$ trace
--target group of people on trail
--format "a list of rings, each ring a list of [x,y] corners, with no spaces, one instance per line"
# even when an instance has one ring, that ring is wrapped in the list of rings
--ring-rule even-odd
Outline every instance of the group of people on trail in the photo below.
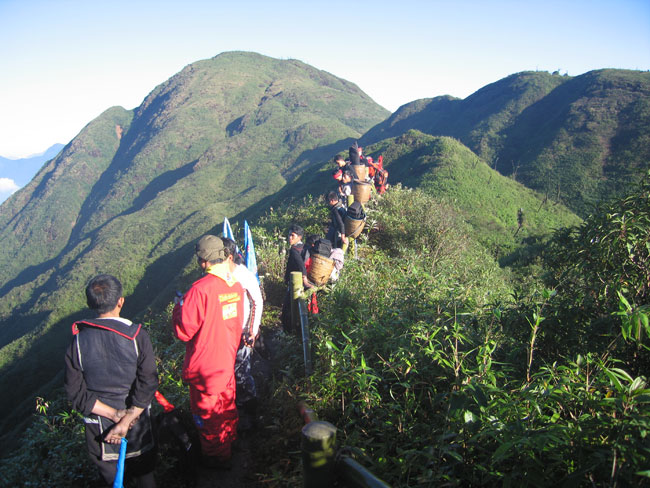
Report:
[[[364,184],[373,183],[378,194],[384,194],[389,173],[383,167],[383,159],[380,155],[376,164],[371,157],[363,155],[362,148],[355,142],[349,149],[349,161],[339,154],[334,157],[336,167],[332,173],[333,178],[339,183],[337,189],[329,191],[324,195],[330,211],[330,222],[324,239],[317,235],[306,236],[303,228],[296,224],[290,226],[287,237],[290,247],[284,280],[287,286],[281,314],[282,325],[285,332],[299,334],[295,324],[291,321],[291,308],[290,277],[292,272],[302,272],[303,287],[309,289],[315,286],[309,279],[311,262],[315,254],[329,258],[334,263],[330,276],[332,280],[336,280],[344,262],[344,255],[349,242],[349,237],[346,233],[346,218],[360,222],[366,219],[361,202],[352,201],[353,189],[357,174],[354,167],[365,166],[368,172],[361,171],[357,172],[368,175],[363,179]],[[317,310],[316,297],[313,293],[309,306],[311,311]]]
[[[378,194],[384,194],[387,188],[388,171],[383,166],[383,156],[379,156],[376,161],[371,157],[363,154],[363,150],[356,142],[348,149],[349,159],[345,160],[341,154],[335,156],[334,162],[337,166],[331,175],[339,182],[338,192],[340,200],[347,201],[348,196],[352,193],[352,186],[356,178],[357,174],[353,167],[367,167],[367,176],[363,179],[367,182],[372,182]]]
[[[263,301],[257,276],[242,264],[234,240],[205,234],[195,245],[195,256],[203,274],[186,293],[176,297],[172,315],[173,334],[187,345],[182,372],[183,381],[188,384],[191,411],[200,441],[202,466],[215,469],[231,469],[232,444],[237,436],[240,408],[250,427],[255,414],[256,392],[250,364],[251,352],[259,333]],[[112,485],[118,471],[117,464],[122,442],[126,438],[125,474],[135,479],[139,487],[155,487],[153,473],[156,457],[154,430],[150,413],[152,400],[158,395],[158,378],[153,348],[149,335],[142,326],[120,316],[124,301],[122,285],[113,275],[101,274],[93,278],[86,287],[87,305],[97,314],[96,318],[78,321],[73,324],[73,339],[65,354],[65,388],[74,408],[84,415],[87,448],[89,456],[105,482]]]
[[[172,315],[172,326],[175,337],[187,345],[182,372],[183,381],[189,385],[189,403],[200,442],[202,464],[207,468],[226,469],[231,468],[232,446],[238,431],[250,428],[254,420],[257,398],[250,362],[252,349],[259,336],[263,299],[257,276],[242,264],[235,241],[209,234],[199,239],[195,247],[196,262],[204,274],[186,292],[176,297]],[[151,409],[154,396],[165,407],[170,405],[158,391],[158,377],[153,346],[147,331],[142,326],[120,316],[125,301],[121,282],[113,275],[101,274],[91,279],[85,289],[87,305],[97,317],[76,321],[72,326],[73,339],[65,354],[65,389],[73,407],[83,415],[88,455],[96,466],[103,481],[111,485],[119,474],[118,461],[124,456],[122,448],[126,441],[125,472],[141,487],[155,487],[153,472],[157,455]],[[356,204],[359,222],[364,216],[360,202],[348,204],[355,178],[354,166],[366,165],[368,169],[366,184],[372,181],[379,195],[385,191],[388,173],[383,167],[381,155],[376,163],[355,144],[349,149],[350,161],[336,156],[334,175],[340,186],[326,194],[331,220],[325,239],[317,235],[306,236],[303,228],[295,224],[288,229],[289,253],[284,282],[288,285],[292,271],[301,273],[304,288],[314,287],[308,272],[320,256],[334,264],[325,279],[336,279],[343,265],[348,240],[345,224]],[[296,333],[290,317],[290,297],[288,288],[282,308],[282,325],[285,332]]]

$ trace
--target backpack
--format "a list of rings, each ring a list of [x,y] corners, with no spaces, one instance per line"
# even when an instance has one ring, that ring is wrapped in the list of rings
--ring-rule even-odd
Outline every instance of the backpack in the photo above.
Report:
[[[366,217],[362,206],[360,202],[355,201],[348,207],[346,216],[352,219],[357,220],[362,220]]]
[[[323,238],[319,238],[319,239],[315,241],[309,253],[317,254],[329,258],[331,253],[332,246],[331,242],[327,239]]]

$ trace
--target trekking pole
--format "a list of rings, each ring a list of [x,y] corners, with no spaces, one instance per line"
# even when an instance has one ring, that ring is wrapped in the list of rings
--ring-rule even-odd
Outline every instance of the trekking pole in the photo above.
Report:
[[[123,482],[124,474],[124,466],[126,454],[127,440],[124,436],[121,440],[120,451],[118,460],[117,465],[117,469],[113,484],[113,488],[124,488]]]
[[[347,207],[350,207],[354,201],[354,195],[348,195],[347,198]],[[350,237],[348,237],[348,243],[342,246],[344,254],[346,253],[349,246]],[[356,239],[352,239],[353,243],[355,247],[355,257],[356,255]]]
[[[303,278],[302,273],[298,271],[295,271],[290,273],[290,293],[291,305],[290,309],[291,325],[292,330],[296,331],[300,331],[299,313],[298,302],[301,298],[303,294]]]
[[[306,376],[310,376],[312,372],[311,350],[310,345],[310,337],[307,312],[305,304],[303,300],[299,299],[298,305],[302,339],[303,352]]]

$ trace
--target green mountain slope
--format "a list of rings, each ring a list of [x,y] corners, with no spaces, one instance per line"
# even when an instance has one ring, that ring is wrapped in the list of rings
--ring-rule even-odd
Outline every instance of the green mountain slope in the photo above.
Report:
[[[86,126],[74,140],[64,148],[60,154],[41,169],[31,182],[0,206],[0,266],[3,271],[0,283],[4,289],[20,272],[29,274],[29,269],[44,263],[58,255],[66,244],[76,224],[82,204],[88,197],[96,181],[108,168],[120,142],[116,133],[116,126],[128,130],[133,114],[119,107],[115,107],[108,110]],[[28,278],[35,279],[40,272],[35,270]],[[4,305],[0,311],[4,315]]]
[[[400,136],[386,139],[364,147],[364,152],[376,160],[381,154],[384,159],[384,166],[389,172],[389,183],[393,185],[400,184],[412,188],[419,188],[457,210],[474,229],[477,240],[497,255],[503,256],[522,244],[522,239],[545,236],[558,228],[578,224],[581,220],[577,215],[560,203],[555,202],[492,169],[480,158],[460,142],[449,137],[431,136],[415,130],[411,130]],[[299,200],[306,195],[320,195],[337,186],[331,175],[333,164],[323,164],[317,171],[307,172],[277,194],[279,202],[291,199]],[[519,230],[518,215],[520,208],[523,213],[523,225]],[[262,213],[265,206],[249,209],[257,215]]]
[[[580,219],[563,205],[544,200],[543,196],[494,170],[459,141],[448,137],[435,137],[416,131],[410,131],[400,136],[365,147],[373,155],[383,155],[390,174],[390,181],[421,189],[456,208],[475,229],[478,240],[491,249],[500,253],[513,249],[522,238],[545,235],[558,228],[579,223]],[[523,225],[519,230],[518,215],[520,208],[523,213]]]
[[[402,106],[390,118],[374,127],[365,134],[362,141],[366,143],[400,135],[410,129],[416,129],[432,135],[446,135],[459,139],[473,151],[486,160],[491,161],[499,152],[504,145],[503,132],[515,124],[517,118],[526,108],[542,99],[557,87],[567,81],[567,77],[554,76],[544,72],[523,72],[512,75],[482,88],[463,100],[447,96],[418,100]]]
[[[60,370],[62,346],[69,340],[69,325],[84,307],[83,286],[92,275],[103,271],[119,275],[129,296],[126,315],[143,310],[188,261],[190,243],[217,224],[281,189],[290,178],[331,155],[331,144],[349,143],[389,114],[350,83],[294,60],[281,61],[251,53],[233,52],[192,64],[155,89],[133,113],[119,108],[110,109],[90,124],[26,187],[0,206],[0,265],[4,271],[0,284],[0,389],[16,391],[13,398],[0,401],[3,432],[12,420],[7,414]]]
[[[626,191],[627,185],[641,177],[650,157],[648,141],[650,124],[650,73],[624,70],[598,70],[574,78],[539,72],[517,73],[485,87],[463,100],[444,97],[416,101],[402,107],[388,119],[369,131],[361,140],[365,144],[400,135],[411,128],[433,135],[445,135],[457,138],[503,174],[508,175],[585,215],[597,200]]]

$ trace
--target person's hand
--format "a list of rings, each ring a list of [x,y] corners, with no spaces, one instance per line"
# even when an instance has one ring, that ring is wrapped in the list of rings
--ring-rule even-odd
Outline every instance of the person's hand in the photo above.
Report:
[[[252,334],[251,333],[247,339],[246,344],[246,345],[252,348],[255,344],[256,338],[257,337]]]
[[[119,444],[122,438],[126,436],[128,432],[128,430],[134,426],[143,410],[142,408],[136,407],[131,407],[126,410],[117,410],[116,415],[120,412],[124,412],[119,421],[108,430],[104,438],[104,442],[111,444]]]
[[[104,438],[104,442],[111,444],[119,444],[122,438],[126,436],[130,427],[131,421],[124,421],[125,417],[120,421],[112,426],[107,433]]]
[[[126,409],[118,409],[120,410],[116,410],[112,418],[111,419],[114,423],[118,423],[121,419],[123,417],[126,415],[127,411]]]
[[[348,238],[344,235],[342,235],[342,241],[344,244],[348,244]]]

